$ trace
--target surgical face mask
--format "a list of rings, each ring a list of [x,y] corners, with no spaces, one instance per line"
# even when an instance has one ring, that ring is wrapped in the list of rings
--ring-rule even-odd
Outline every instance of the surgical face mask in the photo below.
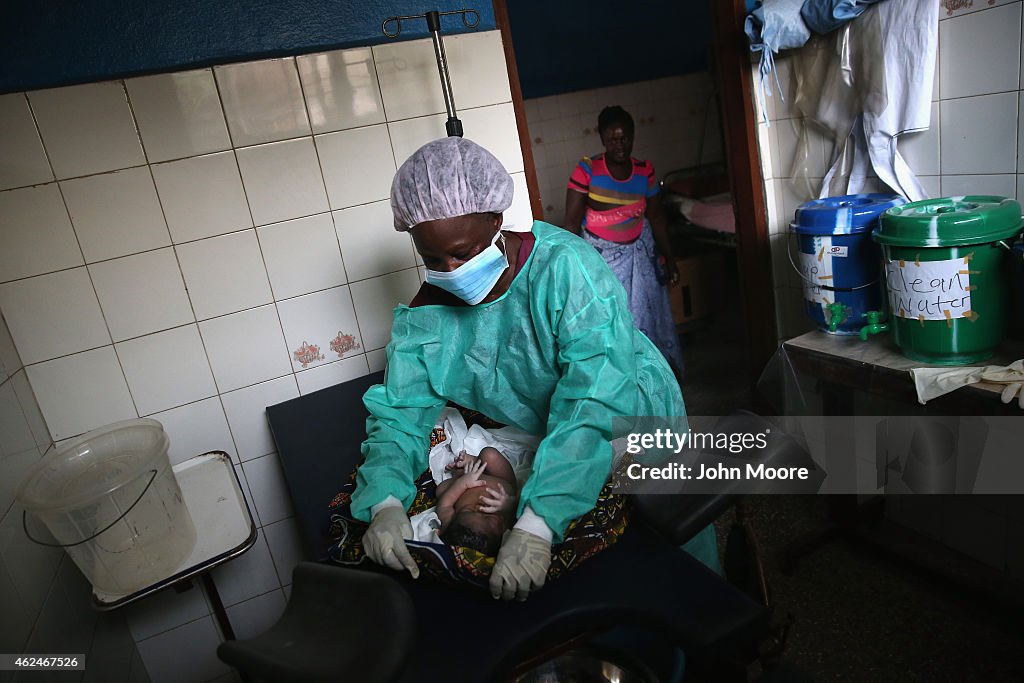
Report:
[[[499,229],[489,246],[454,270],[449,272],[426,270],[426,281],[431,284],[447,291],[463,300],[473,306],[483,300],[495,285],[509,265],[506,255],[497,245],[498,239],[502,237]]]

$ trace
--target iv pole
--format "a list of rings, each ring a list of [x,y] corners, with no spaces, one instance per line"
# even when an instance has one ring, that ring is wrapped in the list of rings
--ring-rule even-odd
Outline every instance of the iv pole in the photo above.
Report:
[[[446,124],[446,129],[448,136],[463,137],[462,123],[457,117],[454,99],[450,81],[447,63],[440,31],[440,17],[446,15],[461,14],[463,22],[468,28],[476,28],[480,21],[480,15],[476,10],[464,9],[455,11],[441,12],[433,11],[420,15],[390,17],[382,22],[382,31],[388,38],[397,38],[401,31],[401,21],[406,20],[425,18],[432,36],[435,55],[439,73],[443,95],[448,117]],[[389,32],[387,27],[390,22],[396,22],[396,28],[395,32]],[[475,16],[475,21],[470,21],[470,15]]]

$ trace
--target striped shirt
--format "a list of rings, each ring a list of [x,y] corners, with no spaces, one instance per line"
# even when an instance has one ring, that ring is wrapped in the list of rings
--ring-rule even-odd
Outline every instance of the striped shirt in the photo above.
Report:
[[[642,228],[647,199],[657,194],[659,190],[653,166],[650,162],[632,158],[632,172],[626,180],[618,180],[611,175],[606,164],[603,153],[593,158],[585,157],[579,162],[570,177],[568,186],[570,190],[586,194],[589,200],[583,227],[602,238],[620,242],[636,240]],[[593,202],[608,205],[612,208],[600,210],[592,208]]]

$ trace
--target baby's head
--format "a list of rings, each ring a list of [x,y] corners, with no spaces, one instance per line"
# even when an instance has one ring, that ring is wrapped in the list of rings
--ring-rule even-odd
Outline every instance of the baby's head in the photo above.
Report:
[[[500,514],[486,513],[466,509],[457,512],[446,527],[440,531],[439,537],[447,544],[475,549],[489,556],[496,556],[506,529],[506,522]]]

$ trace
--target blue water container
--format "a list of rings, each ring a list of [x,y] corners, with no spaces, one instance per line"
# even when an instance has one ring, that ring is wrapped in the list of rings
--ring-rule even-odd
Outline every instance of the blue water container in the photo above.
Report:
[[[884,303],[880,247],[871,238],[871,232],[878,224],[880,215],[888,209],[906,202],[897,194],[858,194],[813,200],[802,204],[797,210],[791,228],[797,234],[800,260],[794,263],[802,280],[806,312],[822,331],[839,335],[856,335],[865,324],[863,314],[870,310],[881,311]]]

